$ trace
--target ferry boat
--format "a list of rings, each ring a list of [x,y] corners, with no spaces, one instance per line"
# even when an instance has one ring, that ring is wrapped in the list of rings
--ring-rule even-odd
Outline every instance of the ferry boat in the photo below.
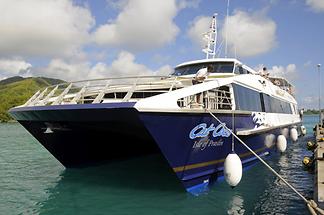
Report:
[[[207,59],[186,62],[176,66],[174,72],[168,76],[125,77],[90,80],[59,84],[37,92],[23,105],[10,109],[10,114],[23,126],[60,162],[67,168],[81,167],[128,157],[152,153],[161,153],[172,170],[188,191],[207,186],[223,174],[225,157],[234,149],[241,159],[244,167],[251,165],[257,159],[225,129],[224,124],[261,157],[269,154],[274,150],[277,136],[281,134],[289,138],[289,129],[301,127],[301,119],[297,110],[297,103],[293,95],[293,86],[283,78],[269,77],[256,71],[234,58],[216,58],[216,19],[214,15],[210,29],[206,35],[208,42],[205,52]],[[202,83],[193,84],[192,80],[198,71],[210,66],[214,69]],[[217,117],[222,123],[217,122],[210,113]]]

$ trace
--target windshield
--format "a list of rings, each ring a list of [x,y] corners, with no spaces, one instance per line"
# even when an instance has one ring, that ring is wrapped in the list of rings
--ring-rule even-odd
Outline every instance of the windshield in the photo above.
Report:
[[[208,65],[212,65],[213,67],[213,72],[211,73],[233,73],[234,62],[211,62],[213,63],[207,62],[209,63],[204,63],[189,65],[184,66],[176,68],[174,72],[170,75],[179,76],[186,75],[195,74],[202,68],[207,68]]]

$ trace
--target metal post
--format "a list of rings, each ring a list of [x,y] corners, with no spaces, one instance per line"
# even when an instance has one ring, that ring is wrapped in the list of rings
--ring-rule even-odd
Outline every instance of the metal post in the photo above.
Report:
[[[322,124],[321,108],[321,77],[320,70],[321,64],[318,64],[317,67],[318,67],[319,79],[319,123]]]
[[[227,11],[225,23],[226,26],[225,31],[225,58],[227,58],[228,47],[228,43],[227,39],[228,35],[228,24],[229,8],[230,0],[227,0]]]

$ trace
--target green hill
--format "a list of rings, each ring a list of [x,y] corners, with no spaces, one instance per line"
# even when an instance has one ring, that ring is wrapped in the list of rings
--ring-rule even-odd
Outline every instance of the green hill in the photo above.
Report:
[[[15,76],[8,78],[0,81],[0,85],[4,85],[9,84],[14,82],[18,82],[19,81],[24,80],[24,78],[20,76]]]
[[[64,81],[58,79],[54,79],[41,77],[37,77],[23,78],[19,76],[16,76],[0,81],[0,122],[7,122],[13,119],[8,115],[8,110],[13,107],[24,104],[35,92],[48,86],[56,84],[63,83]]]

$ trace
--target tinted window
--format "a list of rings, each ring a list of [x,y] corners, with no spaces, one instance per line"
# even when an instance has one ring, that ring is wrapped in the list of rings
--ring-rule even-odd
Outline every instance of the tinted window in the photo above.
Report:
[[[265,112],[274,113],[283,113],[292,114],[292,112],[290,104],[281,100],[277,99],[265,94],[262,95],[264,96],[262,96],[264,100]]]
[[[264,99],[264,95],[265,94],[261,93],[260,94],[261,108],[262,112],[265,112],[265,106]]]
[[[261,104],[260,93],[258,92],[239,85],[233,84],[234,93],[236,105],[236,109],[238,110],[253,111],[262,112],[262,108]]]
[[[213,73],[231,73],[233,72],[234,64],[233,62],[220,62],[216,63],[203,63],[185,66],[180,67],[175,69],[175,72],[171,74],[177,76],[184,75],[196,74],[197,73],[199,69],[206,68],[207,68],[208,65],[213,65],[214,71],[213,69]]]
[[[247,74],[247,70],[243,69],[242,66],[236,66],[235,69],[235,74]]]

